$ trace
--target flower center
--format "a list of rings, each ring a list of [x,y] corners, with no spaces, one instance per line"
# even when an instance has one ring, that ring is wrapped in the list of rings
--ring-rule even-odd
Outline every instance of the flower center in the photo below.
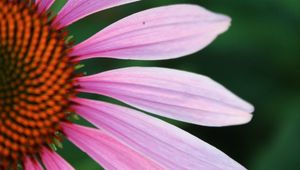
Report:
[[[56,132],[60,131],[60,127],[59,122],[64,121],[66,118],[70,103],[69,98],[75,94],[73,78],[73,65],[68,56],[70,49],[65,41],[66,35],[63,31],[60,31],[51,26],[52,21],[49,18],[47,13],[38,13],[36,4],[23,1],[1,0],[0,3],[0,169],[16,168],[17,164],[24,159],[25,156],[34,156],[40,151],[41,147],[49,145],[58,137]]]

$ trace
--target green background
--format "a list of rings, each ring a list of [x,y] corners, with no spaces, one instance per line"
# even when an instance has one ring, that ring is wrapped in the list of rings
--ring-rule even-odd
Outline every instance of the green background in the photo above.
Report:
[[[198,4],[216,12],[227,14],[232,17],[232,25],[229,31],[219,37],[209,46],[196,54],[174,60],[145,62],[137,61],[121,61],[110,59],[95,59],[84,62],[85,66],[81,71],[91,74],[115,68],[130,66],[156,66],[180,69],[206,75],[219,82],[240,96],[253,104],[256,108],[253,119],[248,125],[219,128],[210,128],[171,121],[175,124],[222,150],[249,169],[266,170],[282,169],[287,170],[299,169],[300,165],[300,139],[300,78],[300,0],[250,0],[246,1],[228,0],[221,1],[217,0],[145,0],[140,2],[114,8],[90,16],[76,23],[69,27],[70,33],[75,36],[76,42],[80,42],[112,23],[130,14],[153,7],[178,3],[189,3]],[[101,168],[96,163],[69,143],[65,141],[64,149],[58,151],[77,169],[97,170]],[[58,1],[52,9],[57,12],[62,1]],[[93,94],[87,97],[102,98]]]

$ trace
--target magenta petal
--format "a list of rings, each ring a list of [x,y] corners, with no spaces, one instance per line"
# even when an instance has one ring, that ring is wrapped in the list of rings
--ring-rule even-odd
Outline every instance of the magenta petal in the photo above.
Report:
[[[208,170],[215,169],[225,170],[226,169],[245,169],[243,167],[223,153],[212,146],[206,143],[184,131],[174,126],[163,121],[134,110],[127,108],[107,103],[78,98],[74,100],[78,104],[73,106],[73,108],[76,112],[99,128],[115,136],[118,140],[122,141],[132,148],[146,156],[147,156],[151,159],[167,169],[189,169],[193,170],[208,169]]]
[[[55,152],[50,150],[46,148],[43,148],[41,154],[41,158],[46,168],[46,169],[51,170],[74,170],[74,168],[67,162]]]
[[[38,0],[34,1],[38,4],[38,8],[39,12],[45,11],[48,10],[55,1],[56,0]]]
[[[100,131],[95,129],[83,127],[78,125],[70,124],[63,123],[62,125],[64,133],[65,133],[68,139],[72,142],[78,147],[85,152],[106,169],[135,170],[141,169],[150,170],[154,170],[163,169],[155,163],[139,154],[123,144],[119,142],[115,139]]]
[[[89,15],[93,13],[101,11],[110,8],[128,3],[134,2],[140,0],[68,0],[68,1],[63,8],[58,14],[53,24],[58,26],[58,28],[64,27],[69,25],[76,21]]]
[[[26,157],[24,161],[24,169],[27,170],[43,170],[43,169],[39,162],[36,160],[32,158],[28,157]]]
[[[79,56],[78,60],[81,60],[96,57],[105,57],[123,59],[152,60],[175,58],[190,54],[202,49],[214,40],[218,35],[226,30],[230,24],[230,18],[226,16],[211,12],[199,6],[193,5],[172,5],[168,6],[155,8],[134,14],[119,21],[106,28],[87,40],[74,47],[72,55]]]
[[[81,88],[80,91],[102,94],[115,98],[140,109],[156,114],[174,119],[201,125],[212,126],[222,126],[240,124],[249,122],[252,118],[253,106],[244,101],[219,84],[207,77],[187,72],[163,68],[129,67],[105,72],[95,75],[78,78],[78,82]]]

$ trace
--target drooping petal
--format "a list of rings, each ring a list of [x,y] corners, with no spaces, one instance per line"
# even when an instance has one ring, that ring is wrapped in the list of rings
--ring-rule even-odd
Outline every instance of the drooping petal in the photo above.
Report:
[[[175,119],[196,124],[210,126],[222,126],[240,124],[250,121],[252,117],[253,106],[244,101],[219,84],[207,77],[192,73],[169,69],[161,68],[129,67],[105,72],[95,75],[77,78],[82,92],[87,92],[96,93],[109,96],[115,98],[128,104],[148,112]]]
[[[215,148],[195,137],[180,129],[161,120],[131,109],[107,103],[78,98],[74,100],[78,104],[73,106],[77,113],[92,123],[99,128],[111,134],[121,141],[122,141],[137,151],[147,156],[167,169],[187,169],[199,170],[202,169],[215,170],[220,169],[224,170],[235,169],[244,169],[243,167],[223,153]]]
[[[139,169],[152,170],[157,170],[162,168],[152,161],[144,157],[115,139],[100,131],[95,129],[83,127],[78,125],[70,124],[63,123],[62,125],[64,133],[66,134],[67,138],[83,151],[85,152],[106,169],[111,169],[134,170]]]
[[[41,153],[41,157],[43,162],[45,166],[48,170],[74,170],[74,168],[60,156],[57,153],[53,151],[51,151],[47,148],[43,148]]]
[[[175,58],[190,54],[202,49],[210,43],[221,33],[228,29],[230,22],[230,18],[226,16],[214,13],[195,5],[173,5],[169,6],[155,8],[134,14],[121,20],[101,31],[87,40],[75,46],[71,55],[78,56],[77,60],[81,60],[96,57],[105,57],[123,59],[152,60]]]
[[[67,26],[89,15],[106,9],[125,4],[137,1],[140,1],[138,0],[68,0],[68,1],[63,8],[58,14],[53,24],[55,25],[59,28]]]
[[[28,157],[26,157],[24,161],[24,166],[25,170],[43,170],[42,166],[40,164],[38,161],[32,158]]]
[[[56,0],[38,0],[34,1],[38,4],[38,10],[39,12],[46,11],[48,10],[55,1]]]

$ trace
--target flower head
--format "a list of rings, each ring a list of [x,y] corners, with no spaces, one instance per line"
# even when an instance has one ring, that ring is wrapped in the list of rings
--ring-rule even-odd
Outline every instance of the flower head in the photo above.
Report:
[[[171,59],[190,54],[200,50],[211,42],[230,25],[230,17],[211,12],[199,6],[181,4],[154,8],[134,14],[121,20],[102,30],[87,40],[76,45],[68,42],[66,27],[84,17],[96,12],[116,6],[136,1],[132,0],[69,0],[55,18],[50,18],[49,8],[55,0],[1,0],[0,6],[0,169],[15,169],[20,165],[26,170],[45,168],[51,170],[74,169],[51,148],[65,138],[72,142],[106,169],[243,169],[243,167],[220,151],[206,143],[182,130],[161,120],[132,109],[117,105],[78,97],[77,93],[86,92],[109,96],[139,109],[169,118],[205,126],[225,126],[245,123],[251,120],[252,106],[235,95],[219,84],[204,76],[171,69],[147,67],[132,67],[113,70],[89,76],[81,76],[74,73],[75,67],[79,61],[96,57],[143,60]],[[70,118],[74,112],[94,124],[98,129],[75,125]]]

